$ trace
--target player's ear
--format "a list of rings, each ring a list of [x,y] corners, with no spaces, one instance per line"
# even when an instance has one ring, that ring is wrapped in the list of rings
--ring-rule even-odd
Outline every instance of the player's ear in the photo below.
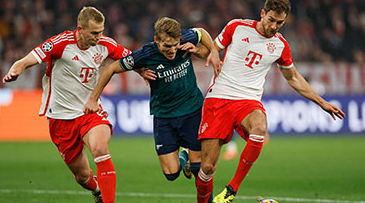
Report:
[[[262,19],[263,17],[264,19],[265,14],[266,14],[264,9],[261,9],[261,15],[260,13]]]
[[[157,43],[159,43],[159,41],[155,35],[154,37],[154,41]]]

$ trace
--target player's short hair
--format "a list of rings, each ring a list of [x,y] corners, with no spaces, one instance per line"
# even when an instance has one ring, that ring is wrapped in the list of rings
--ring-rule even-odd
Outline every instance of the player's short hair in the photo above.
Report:
[[[77,24],[82,26],[83,28],[87,28],[89,25],[89,20],[92,20],[98,23],[104,23],[105,19],[104,15],[98,10],[96,8],[89,6],[85,7],[84,6],[80,12],[79,12],[77,20]]]
[[[284,12],[287,16],[288,15],[291,9],[291,4],[289,0],[266,0],[265,4],[264,5],[264,11],[267,13],[271,10],[277,13],[278,14],[280,14]]]
[[[177,39],[178,37],[180,40],[181,36],[181,27],[179,22],[173,19],[166,17],[162,17],[157,20],[154,27],[155,29],[155,35],[158,40],[161,40],[163,36],[165,36]]]

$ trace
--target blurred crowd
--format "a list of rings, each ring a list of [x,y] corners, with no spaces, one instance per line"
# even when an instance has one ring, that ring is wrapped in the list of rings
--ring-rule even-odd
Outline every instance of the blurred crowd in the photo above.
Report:
[[[235,18],[260,20],[260,11],[265,0],[118,0],[0,0],[0,73],[1,77],[6,73],[12,63],[27,54],[30,50],[50,37],[67,30],[75,30],[77,15],[81,8],[86,5],[94,6],[103,12],[106,18],[104,34],[113,38],[119,43],[133,51],[140,46],[153,39],[153,25],[157,18],[164,16],[172,17],[181,22],[183,28],[194,27],[203,27],[215,38],[227,22]],[[318,62],[347,62],[364,64],[365,38],[365,0],[291,0],[292,10],[285,26],[280,31],[289,42],[295,61]],[[36,71],[28,73],[39,79],[44,72]]]

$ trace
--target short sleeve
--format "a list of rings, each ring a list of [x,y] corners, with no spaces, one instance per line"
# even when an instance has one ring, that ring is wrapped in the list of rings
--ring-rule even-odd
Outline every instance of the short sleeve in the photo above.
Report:
[[[289,45],[286,40],[282,37],[279,37],[280,39],[284,44],[284,48],[279,59],[276,61],[279,66],[279,67],[286,68],[291,68],[293,65],[293,63],[291,51]]]

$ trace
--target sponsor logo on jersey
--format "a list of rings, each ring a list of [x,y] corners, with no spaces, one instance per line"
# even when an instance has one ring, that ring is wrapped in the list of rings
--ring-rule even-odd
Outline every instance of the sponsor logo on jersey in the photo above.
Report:
[[[270,43],[266,44],[268,52],[271,53],[273,53],[276,49],[275,45],[273,43]]]
[[[127,56],[129,57],[123,58],[123,62],[127,69],[131,70],[133,68],[134,64],[134,60],[132,56]]]
[[[103,56],[103,55],[99,53],[95,53],[97,54],[93,54],[95,55],[91,58],[95,60],[93,61],[97,64],[100,64],[102,62]]]
[[[77,61],[79,61],[78,55],[75,55],[72,59],[72,60]]]
[[[50,42],[45,42],[42,46],[43,51],[48,52],[52,50],[53,46],[54,45]]]
[[[35,50],[38,55],[43,59],[46,57],[45,53],[40,49],[42,48],[36,47]]]

